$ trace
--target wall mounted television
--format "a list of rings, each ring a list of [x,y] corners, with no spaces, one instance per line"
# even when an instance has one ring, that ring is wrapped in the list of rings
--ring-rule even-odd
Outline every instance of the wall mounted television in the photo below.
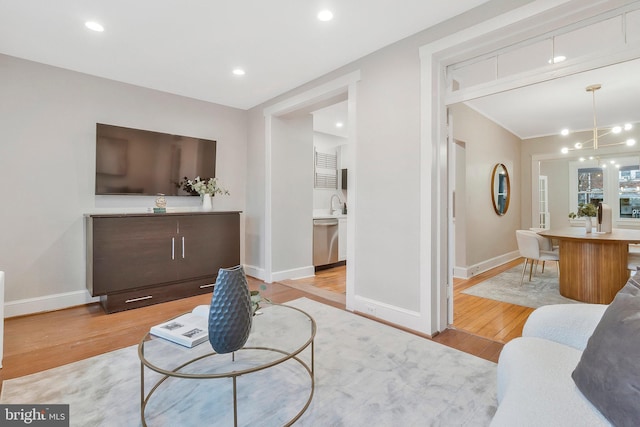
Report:
[[[198,176],[205,178],[215,177],[216,153],[216,141],[184,136],[96,123],[96,170],[95,195],[152,195],[163,194],[169,196],[188,196],[192,194],[182,189],[179,183],[186,177],[192,179]]]

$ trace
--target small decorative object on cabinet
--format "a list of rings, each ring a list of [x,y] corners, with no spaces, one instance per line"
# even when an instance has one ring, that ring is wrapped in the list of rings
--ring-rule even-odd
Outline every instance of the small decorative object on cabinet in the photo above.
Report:
[[[212,210],[212,195],[206,193],[202,195],[202,209],[206,211]]]
[[[198,176],[193,180],[191,180],[186,177],[178,185],[185,191],[192,194],[199,194],[202,198],[202,209],[206,211],[212,210],[212,199],[216,194],[225,195],[230,195],[229,191],[220,186],[217,178],[209,178],[202,179]]]
[[[167,206],[165,195],[161,193],[159,193],[155,201],[156,206],[153,210],[154,213],[166,213],[166,204]]]
[[[239,265],[232,268],[223,268],[219,270],[210,306],[208,327],[210,344],[218,354],[230,353],[242,348],[248,339],[252,324],[253,312],[251,299],[246,277],[242,267]]]

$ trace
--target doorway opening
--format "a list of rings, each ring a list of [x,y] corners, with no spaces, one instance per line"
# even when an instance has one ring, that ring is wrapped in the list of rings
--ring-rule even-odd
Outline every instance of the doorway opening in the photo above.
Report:
[[[479,39],[467,36],[465,41],[460,39],[427,46],[421,52],[423,59],[423,79],[427,81],[438,81],[438,100],[431,102],[432,111],[425,115],[424,124],[426,128],[434,128],[433,139],[426,139],[429,148],[434,149],[440,158],[452,155],[454,141],[446,141],[447,129],[443,117],[447,108],[456,104],[489,96],[506,93],[511,90],[529,87],[532,91],[540,83],[580,74],[601,67],[632,60],[637,56],[637,49],[621,45],[600,54],[594,54],[591,49],[585,54],[572,56],[570,64],[560,65],[545,62],[539,69],[515,70],[511,76],[500,80],[500,73],[494,81],[488,79],[474,87],[478,81],[466,78],[470,76],[477,77],[479,73],[471,72],[473,66],[514,57],[516,46],[526,53],[536,40],[513,40],[520,35],[511,32],[505,27],[497,27],[496,36],[490,43],[485,39],[485,49],[474,47]],[[555,37],[557,49],[565,34],[567,39],[573,34],[610,20],[636,18],[640,15],[637,5],[617,9],[592,5],[578,12],[570,10],[570,4],[536,12],[523,19],[516,18],[513,22],[521,22],[521,29],[527,28],[530,34],[541,28],[546,16],[552,18],[544,23],[546,30],[537,35],[537,41],[543,44]],[[446,318],[449,324],[453,324],[453,307],[446,303],[453,299],[455,283],[453,277],[457,230],[453,228],[451,214],[444,215],[448,220],[436,224],[441,236],[436,244],[445,253],[449,254],[450,261],[435,266],[437,270],[433,275],[436,281],[434,287],[440,292],[432,306],[440,322],[434,329],[444,329],[442,319]],[[521,195],[521,228],[531,227],[529,215],[535,208],[537,224],[538,196],[538,176],[533,175],[531,166],[524,161],[517,176],[528,190]],[[447,206],[447,200],[439,198],[439,206],[432,212],[442,212],[442,206]],[[514,103],[507,103],[511,106],[530,105],[521,97]],[[488,75],[497,70],[505,71],[505,67],[486,67]],[[457,71],[466,84],[461,84],[449,71]],[[465,52],[466,61],[454,55],[454,51]],[[537,123],[531,114],[523,114],[532,123]],[[438,165],[436,174],[443,173],[442,166]],[[432,72],[433,67],[440,71],[440,77]],[[447,307],[446,316],[441,315],[443,306]],[[451,85],[457,89],[453,92],[449,91]],[[460,313],[459,305],[454,312]],[[517,63],[524,66],[525,61]],[[485,270],[478,270],[475,274]]]
[[[355,174],[356,161],[355,154],[356,135],[355,128],[356,84],[360,77],[359,72],[354,72],[272,106],[265,109],[265,169],[266,173],[265,204],[265,281],[283,283],[289,280],[314,276],[313,253],[313,190],[314,186],[313,145],[313,112],[341,102],[346,102],[348,127],[347,139],[350,160],[349,191],[344,201],[349,207],[349,216],[353,218],[356,212],[355,193],[356,189]],[[341,295],[331,291],[325,291],[341,296],[348,310],[352,305],[354,290],[354,247],[355,231],[352,220],[346,227],[346,253],[349,263],[344,269],[345,285],[345,294]],[[300,163],[292,167],[292,149],[297,155],[295,161]]]

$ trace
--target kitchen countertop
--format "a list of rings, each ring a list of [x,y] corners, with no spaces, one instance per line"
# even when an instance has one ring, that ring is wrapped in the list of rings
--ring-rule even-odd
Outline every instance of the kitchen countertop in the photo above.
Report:
[[[314,214],[313,217],[314,221],[316,219],[347,219],[348,215],[346,214],[335,215],[329,214]]]

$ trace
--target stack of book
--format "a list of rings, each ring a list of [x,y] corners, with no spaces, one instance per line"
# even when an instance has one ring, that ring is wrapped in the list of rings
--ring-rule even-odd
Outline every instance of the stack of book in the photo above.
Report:
[[[150,330],[151,334],[184,346],[190,348],[208,340],[208,306],[198,306],[191,312],[154,326]]]

